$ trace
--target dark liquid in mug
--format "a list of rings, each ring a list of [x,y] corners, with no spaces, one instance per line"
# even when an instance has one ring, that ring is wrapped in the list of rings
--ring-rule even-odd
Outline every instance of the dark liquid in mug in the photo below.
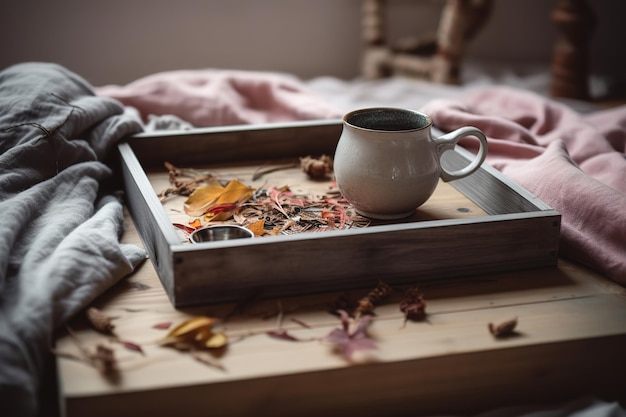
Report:
[[[431,124],[431,120],[426,116],[422,114],[406,110],[396,109],[383,109],[370,109],[362,111],[357,111],[350,114],[346,117],[345,121],[349,124],[353,126],[365,129],[383,131],[400,131],[421,129],[427,127]]]

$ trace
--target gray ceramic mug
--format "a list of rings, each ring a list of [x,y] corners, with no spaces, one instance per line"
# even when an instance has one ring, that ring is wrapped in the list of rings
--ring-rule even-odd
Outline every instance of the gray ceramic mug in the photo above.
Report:
[[[447,182],[465,177],[475,172],[484,161],[487,154],[487,141],[483,132],[475,127],[463,127],[439,137],[432,137],[432,120],[428,115],[413,110],[393,108],[370,108],[352,111],[343,117],[343,128],[334,157],[334,171],[338,186],[343,196],[364,216],[377,219],[395,219],[409,216],[432,195],[440,178]],[[444,151],[453,150],[459,140],[472,135],[479,141],[480,145],[477,155],[465,168],[450,172],[440,164]]]

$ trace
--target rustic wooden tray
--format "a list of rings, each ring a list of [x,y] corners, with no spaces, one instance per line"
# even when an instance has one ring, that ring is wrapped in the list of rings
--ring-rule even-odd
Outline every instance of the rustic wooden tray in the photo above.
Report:
[[[135,135],[119,145],[127,205],[165,290],[175,307],[240,300],[258,293],[262,296],[280,296],[358,288],[372,288],[380,279],[393,286],[423,281],[557,265],[560,225],[560,214],[485,163],[474,175],[446,184],[441,183],[432,199],[408,220],[373,224],[365,228],[284,235],[192,245],[182,241],[171,216],[157,196],[158,179],[163,177],[165,160],[180,167],[229,166],[251,167],[263,160],[281,160],[321,154],[333,155],[342,127],[340,120],[320,121],[210,128],[181,132],[167,132]],[[445,163],[456,168],[468,163],[470,156],[463,148],[447,153]]]

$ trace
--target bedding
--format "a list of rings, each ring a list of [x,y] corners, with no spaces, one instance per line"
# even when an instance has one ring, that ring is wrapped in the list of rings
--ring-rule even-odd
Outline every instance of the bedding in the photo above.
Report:
[[[95,96],[90,86],[78,76],[55,64],[25,63],[0,71],[0,415],[30,417],[45,412],[39,405],[44,386],[44,375],[51,367],[54,331],[146,258],[144,249],[119,243],[123,222],[123,209],[119,193],[104,186],[113,173],[104,162],[119,138],[141,131],[141,123],[114,100]]]
[[[43,376],[51,362],[50,348],[54,331],[146,258],[143,249],[119,243],[124,220],[120,192],[108,184],[113,172],[106,162],[116,142],[127,135],[146,130],[173,129],[236,124],[336,118],[357,107],[388,106],[421,109],[431,114],[437,127],[447,131],[461,124],[474,124],[483,129],[491,142],[488,161],[563,213],[562,254],[586,263],[621,284],[626,284],[626,193],[625,187],[626,106],[604,111],[586,103],[557,101],[545,96],[545,77],[484,79],[480,75],[460,86],[443,86],[399,77],[375,81],[353,80],[347,81],[326,77],[302,81],[288,74],[218,70],[183,70],[152,74],[127,85],[93,87],[77,75],[58,65],[43,63],[25,63],[0,71],[0,405],[2,415],[33,416],[44,413],[41,400]],[[492,410],[483,416],[539,415],[548,417],[581,415],[626,416],[620,405],[587,398],[554,410],[518,409]],[[507,88],[495,86],[506,82]]]
[[[147,120],[155,110],[162,114],[172,114],[198,127],[238,123],[254,123],[336,117],[356,108],[378,106],[388,106],[418,109],[430,114],[436,127],[447,132],[463,125],[475,125],[486,133],[489,143],[488,162],[562,213],[561,255],[596,269],[622,285],[626,285],[626,138],[626,106],[602,110],[587,103],[568,100],[558,101],[546,96],[548,78],[535,74],[521,78],[505,72],[490,80],[476,72],[468,78],[463,86],[441,85],[401,77],[371,81],[357,80],[345,81],[324,77],[303,83],[288,75],[224,70],[196,70],[157,73],[123,86],[107,86],[96,89],[97,93],[114,98],[138,110],[143,120]],[[462,142],[471,150],[470,142]],[[508,86],[497,85],[504,81]]]

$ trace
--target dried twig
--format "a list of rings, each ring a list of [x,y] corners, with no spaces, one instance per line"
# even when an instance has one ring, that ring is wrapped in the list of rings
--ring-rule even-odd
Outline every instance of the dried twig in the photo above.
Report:
[[[293,168],[297,166],[297,164],[293,163],[289,164],[287,164],[263,169],[260,167],[253,173],[252,177],[252,181],[255,181],[263,177],[264,175],[282,170]]]

